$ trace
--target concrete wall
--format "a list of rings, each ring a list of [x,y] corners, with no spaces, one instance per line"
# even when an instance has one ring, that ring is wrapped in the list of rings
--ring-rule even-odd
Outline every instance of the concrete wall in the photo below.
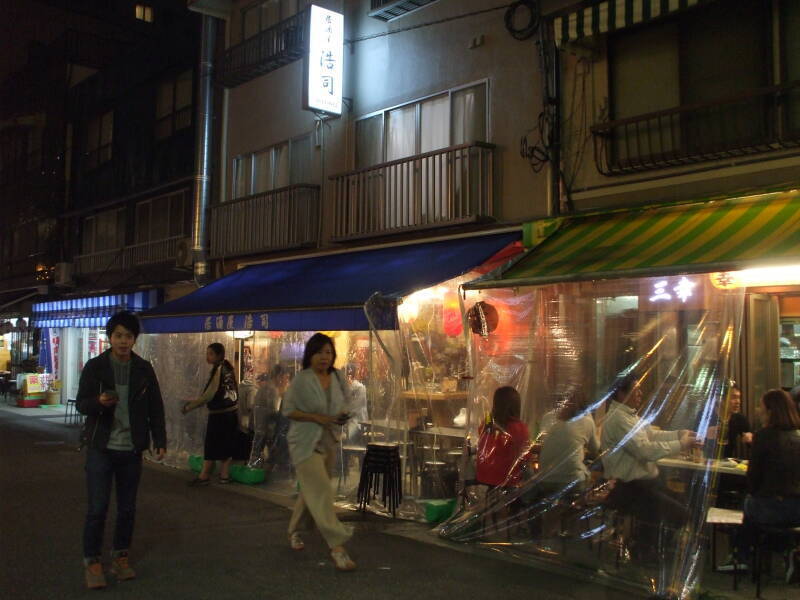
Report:
[[[502,9],[458,19],[452,17],[506,4],[500,0],[462,0],[458,2],[438,2],[389,23],[369,17],[369,0],[344,1],[346,38],[354,41],[345,47],[345,95],[351,106],[341,118],[329,120],[325,135],[325,176],[354,168],[354,122],[364,115],[457,87],[486,80],[489,87],[489,141],[497,146],[495,167],[496,179],[495,197],[496,215],[500,221],[518,222],[546,214],[545,190],[547,182],[544,174],[534,174],[527,161],[519,156],[520,138],[535,127],[541,107],[539,65],[534,41],[517,42],[505,30]],[[297,61],[228,91],[226,162],[227,199],[230,195],[233,157],[264,148],[315,129],[313,116],[301,109],[302,61]],[[229,24],[229,41],[238,42],[241,30],[241,9],[252,2],[244,0],[235,4]],[[321,179],[321,151],[315,147],[314,173]],[[323,212],[323,223],[330,223],[331,204],[326,201]],[[470,49],[469,44],[481,35],[484,43]],[[367,40],[358,40],[371,34],[380,36]]]
[[[563,169],[571,186],[573,203],[576,210],[582,210],[685,200],[701,200],[711,197],[738,195],[770,188],[790,186],[798,182],[800,155],[797,150],[780,150],[713,161],[706,161],[680,167],[654,169],[634,174],[605,176],[597,170],[594,157],[594,139],[589,129],[592,125],[608,120],[612,107],[612,87],[617,79],[610,73],[607,37],[601,36],[586,39],[567,47],[561,52],[563,89],[562,101],[564,146],[563,151]],[[618,108],[610,118],[630,117],[659,108],[671,108],[681,105],[673,86],[659,90],[657,85],[639,86],[629,82],[625,91],[626,105]],[[668,73],[670,66],[668,58],[664,56],[664,44],[655,39],[652,45],[639,45],[635,50],[640,60],[652,65],[653,77],[674,82],[675,74]],[[637,113],[636,106],[652,107]],[[765,64],[764,69],[773,69],[772,65]],[[659,95],[648,98],[647,93]]]

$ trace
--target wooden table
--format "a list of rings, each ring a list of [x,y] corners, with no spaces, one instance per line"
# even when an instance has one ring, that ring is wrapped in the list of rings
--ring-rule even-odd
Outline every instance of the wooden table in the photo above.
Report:
[[[420,415],[420,408],[430,407],[432,412],[431,418],[435,426],[444,427],[452,425],[452,420],[461,408],[465,407],[468,396],[467,391],[445,392],[420,389],[402,391],[398,397],[404,400],[410,400],[414,403],[408,407],[409,423],[413,425],[412,420],[418,420]]]

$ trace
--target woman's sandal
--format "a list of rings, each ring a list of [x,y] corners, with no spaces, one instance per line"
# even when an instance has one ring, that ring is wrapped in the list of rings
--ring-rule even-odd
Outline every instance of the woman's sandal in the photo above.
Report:
[[[352,560],[344,549],[331,551],[331,555],[335,568],[340,571],[352,571],[356,569],[356,563]]]
[[[305,546],[303,541],[299,534],[300,533],[295,532],[289,535],[289,540],[291,549],[297,551],[303,550]]]

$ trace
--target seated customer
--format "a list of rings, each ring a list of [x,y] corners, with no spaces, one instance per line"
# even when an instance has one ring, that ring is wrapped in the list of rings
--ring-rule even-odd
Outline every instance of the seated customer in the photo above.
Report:
[[[774,389],[763,394],[758,408],[760,420],[767,425],[755,434],[747,475],[749,492],[744,505],[745,520],[735,542],[737,557],[740,562],[748,563],[759,525],[790,526],[800,526],[800,416],[789,395],[784,390]],[[800,549],[792,549],[786,581],[796,582],[800,577]],[[723,565],[720,570],[731,570],[730,565]]]
[[[630,374],[620,379],[616,385],[611,406],[603,424],[601,443],[605,478],[617,480],[608,500],[609,504],[622,512],[636,517],[639,521],[651,525],[647,538],[640,539],[641,547],[658,553],[664,548],[656,546],[657,535],[653,535],[659,524],[666,522],[672,529],[678,529],[685,524],[688,517],[687,506],[671,496],[660,481],[657,461],[662,458],[677,455],[684,451],[689,451],[695,442],[695,433],[686,430],[676,431],[662,431],[654,429],[636,414],[642,404],[643,396],[636,375]]]
[[[726,442],[724,446],[724,457],[745,458],[748,453],[748,447],[752,442],[753,436],[751,427],[747,418],[741,411],[741,392],[738,384],[733,384],[729,392],[730,414],[728,421]]]
[[[520,483],[522,460],[530,447],[529,431],[527,425],[519,420],[521,409],[521,399],[517,390],[509,386],[497,388],[494,394],[491,421],[480,428],[476,468],[476,480],[493,487],[497,486],[514,487]]]
[[[599,453],[599,443],[594,421],[591,414],[585,411],[585,404],[582,393],[578,390],[573,390],[566,397],[562,405],[556,412],[557,419],[544,440],[540,455],[540,466],[543,477],[543,484],[554,487],[575,483],[578,491],[585,489],[590,481],[590,473],[584,462],[587,452],[593,457]]]

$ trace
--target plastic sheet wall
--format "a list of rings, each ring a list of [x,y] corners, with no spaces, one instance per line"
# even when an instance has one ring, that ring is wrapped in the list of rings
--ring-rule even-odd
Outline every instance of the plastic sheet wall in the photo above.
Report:
[[[538,287],[465,292],[464,310],[473,385],[467,406],[467,436],[474,455],[461,465],[461,505],[457,514],[440,527],[439,534],[454,541],[485,544],[525,560],[548,563],[599,581],[643,588],[658,597],[687,598],[698,585],[704,558],[704,522],[708,507],[714,505],[722,431],[714,428],[727,420],[727,397],[743,311],[743,290],[716,290],[707,275],[556,284]],[[500,485],[488,486],[475,481],[476,462],[487,459],[475,450],[493,447],[480,434],[497,430],[487,425],[496,388],[511,385],[522,395],[520,419],[529,431],[529,439]],[[666,494],[665,504],[641,498],[620,498],[620,491],[632,489],[607,475],[631,449],[631,437],[638,434],[661,440],[678,440],[681,430],[695,431],[702,445],[673,452],[671,467],[655,461],[656,478],[643,483]],[[633,379],[643,396],[629,433],[613,443],[610,426],[604,444],[603,427],[614,405],[614,390],[626,379]],[[595,431],[601,447],[593,456],[586,448],[595,445],[581,439],[577,431]]]
[[[183,403],[200,395],[210,373],[210,367],[206,362],[206,348],[212,342],[221,342],[226,348],[226,355],[241,374],[239,385],[239,407],[240,429],[250,432],[255,442],[262,435],[267,443],[254,447],[249,462],[254,466],[268,470],[266,485],[278,493],[294,494],[295,485],[285,440],[277,439],[286,432],[276,431],[275,410],[259,407],[259,389],[269,382],[268,378],[276,365],[280,365],[286,374],[283,388],[302,367],[302,357],[306,341],[315,332],[279,332],[257,331],[245,339],[233,339],[233,332],[161,334],[142,335],[137,342],[137,352],[152,362],[159,380],[165,405],[168,441],[166,464],[186,470],[190,455],[202,456],[207,415],[204,409],[184,415],[179,411]],[[372,434],[371,421],[385,421],[391,412],[393,392],[390,386],[394,379],[390,374],[385,352],[376,347],[371,332],[348,332],[326,331],[334,339],[337,355],[336,366],[347,379],[353,391],[350,408],[353,418],[343,429],[341,451],[336,467],[337,490],[340,498],[346,501],[355,499],[359,475],[358,469],[366,440],[375,437],[383,438],[383,434]]]

